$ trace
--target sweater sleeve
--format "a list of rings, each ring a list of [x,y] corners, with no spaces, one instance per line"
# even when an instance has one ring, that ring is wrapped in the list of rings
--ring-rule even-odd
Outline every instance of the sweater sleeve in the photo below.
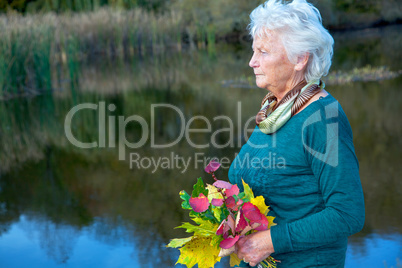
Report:
[[[334,242],[341,238],[344,238],[360,231],[363,227],[365,215],[363,194],[359,176],[358,163],[351,140],[336,136],[328,140],[316,150],[307,153],[307,158],[311,165],[312,172],[318,180],[318,184],[323,200],[324,208],[320,211],[307,217],[289,223],[273,226],[271,229],[271,235],[275,253],[284,253],[310,249]]]

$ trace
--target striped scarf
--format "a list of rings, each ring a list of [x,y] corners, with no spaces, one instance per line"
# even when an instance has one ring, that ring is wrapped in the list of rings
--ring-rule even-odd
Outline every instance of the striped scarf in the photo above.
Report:
[[[270,92],[265,96],[261,104],[261,108],[256,117],[256,122],[262,132],[266,134],[270,134],[275,132],[279,129],[294,115],[316,94],[322,90],[326,86],[322,81],[318,80],[313,81],[307,84],[308,83],[304,80],[298,84],[283,97],[278,104],[276,97]]]

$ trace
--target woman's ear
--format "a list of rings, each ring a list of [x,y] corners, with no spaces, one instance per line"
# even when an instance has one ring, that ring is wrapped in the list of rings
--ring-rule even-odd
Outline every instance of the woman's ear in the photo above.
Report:
[[[298,71],[302,71],[306,66],[309,59],[309,53],[307,52],[305,53],[297,58],[297,62],[295,66],[295,70]]]

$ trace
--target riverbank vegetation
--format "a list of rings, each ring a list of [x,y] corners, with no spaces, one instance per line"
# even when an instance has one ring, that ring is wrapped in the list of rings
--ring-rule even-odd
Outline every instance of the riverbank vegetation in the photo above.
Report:
[[[181,14],[183,18],[189,19],[196,24],[207,24],[212,23],[216,25],[224,25],[229,23],[232,29],[236,29],[238,23],[243,20],[248,19],[248,15],[253,8],[266,1],[262,0],[236,1],[220,0],[185,0],[187,1],[176,0],[69,0],[0,0],[0,12],[4,13],[17,12],[23,14],[31,14],[53,12],[58,14],[76,12],[84,13],[91,12],[95,12],[103,8],[110,8],[114,10],[127,10],[140,9],[158,15],[162,15],[165,13],[175,12]],[[374,0],[308,0],[313,4],[318,7],[321,12],[325,26],[331,29],[342,28],[350,28],[374,26],[379,24],[400,22],[402,18],[402,2],[393,0],[384,0],[380,1]]]
[[[64,88],[67,83],[71,89],[78,87],[81,74],[79,66],[85,62],[92,62],[100,58],[124,60],[130,62],[134,58],[138,60],[167,52],[200,49],[204,49],[213,57],[216,53],[216,45],[226,43],[244,44],[250,41],[246,29],[251,10],[264,1],[258,0],[243,1],[213,0],[162,1],[158,0],[31,0],[4,1],[0,2],[0,10],[5,14],[0,14],[0,89],[3,98],[7,99],[11,96],[30,95]],[[401,22],[402,14],[402,2],[383,0],[381,6],[375,1],[324,0],[315,3],[322,12],[324,24],[331,29],[343,29],[354,26],[363,27],[387,23]]]

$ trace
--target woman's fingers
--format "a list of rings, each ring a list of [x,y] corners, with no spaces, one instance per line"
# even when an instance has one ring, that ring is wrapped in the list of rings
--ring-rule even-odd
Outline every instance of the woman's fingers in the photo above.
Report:
[[[245,262],[248,263],[250,260],[246,257],[248,257],[249,249],[245,244],[247,240],[247,238],[245,237],[241,238],[240,238],[238,242],[236,244],[236,253],[239,259],[241,259]]]
[[[250,262],[249,261],[249,265],[251,266],[255,266],[259,263]]]
[[[236,252],[239,259],[243,259],[243,261],[248,262],[251,266],[255,266],[261,261],[267,258],[270,254],[275,251],[271,248],[272,243],[270,237],[270,230],[266,231],[262,231],[240,238],[236,244]]]
[[[249,252],[253,250],[252,245],[249,240],[249,237],[243,237],[239,239],[237,243],[238,251],[238,253],[242,254],[243,256],[249,253]]]

